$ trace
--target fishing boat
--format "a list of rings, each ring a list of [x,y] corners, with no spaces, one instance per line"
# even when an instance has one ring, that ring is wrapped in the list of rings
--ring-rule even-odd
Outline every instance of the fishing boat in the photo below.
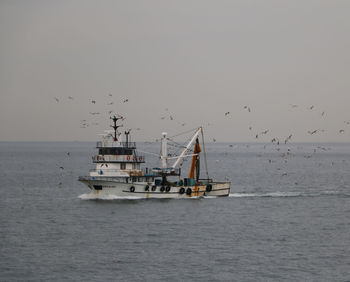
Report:
[[[212,196],[217,197],[224,196],[228,196],[230,192],[230,182],[216,182],[209,178],[206,159],[203,131],[202,127],[197,128],[186,146],[178,156],[171,156],[168,153],[168,139],[166,131],[162,133],[161,142],[161,152],[159,156],[161,166],[156,168],[142,168],[141,164],[145,163],[145,156],[136,150],[136,142],[130,142],[130,131],[125,132],[125,141],[120,140],[121,135],[117,129],[122,126],[118,124],[122,118],[118,116],[111,117],[114,131],[107,131],[102,136],[102,141],[97,142],[98,154],[92,157],[92,160],[96,165],[95,169],[91,170],[89,176],[80,176],[78,180],[87,185],[91,190],[92,195],[98,196],[114,196],[118,198],[186,198]],[[182,177],[179,165],[185,158],[192,158],[191,165],[187,177]],[[200,155],[202,151],[199,140],[201,136],[204,154],[206,174],[206,178],[200,178]]]

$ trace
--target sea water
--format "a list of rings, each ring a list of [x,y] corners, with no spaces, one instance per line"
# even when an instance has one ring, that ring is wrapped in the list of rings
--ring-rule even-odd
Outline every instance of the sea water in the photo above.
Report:
[[[1,181],[0,208],[0,281],[350,281],[350,144],[290,144],[278,146],[271,144],[217,143],[207,144],[206,149],[209,177],[220,181],[231,181],[231,195],[225,198],[212,197],[184,200],[129,199],[125,200],[113,198],[97,199],[89,194],[89,189],[77,180],[79,175],[87,175],[92,166],[91,157],[95,152],[94,143],[13,143],[1,142],[0,147],[0,177]],[[159,152],[159,145],[140,143],[138,147],[144,151]],[[158,159],[150,155],[148,159],[151,168],[157,166]],[[181,166],[184,176],[188,167],[188,162]],[[202,176],[206,177],[205,165],[201,165]]]

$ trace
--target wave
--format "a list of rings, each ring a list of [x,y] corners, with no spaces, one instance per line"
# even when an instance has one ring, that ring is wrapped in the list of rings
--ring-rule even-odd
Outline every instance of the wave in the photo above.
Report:
[[[329,196],[333,196],[338,195],[336,196],[350,197],[350,195],[348,194],[337,191],[331,191],[309,192],[285,192],[275,191],[277,192],[255,193],[233,193],[229,194],[229,197],[236,198],[262,197],[271,198],[297,197],[308,197]],[[77,197],[83,200],[150,200],[145,198],[134,196],[130,196],[124,197],[113,195],[103,194],[85,193],[87,194],[82,194]],[[201,196],[199,197],[192,197],[180,198],[183,199],[189,200],[202,199],[215,199],[219,197],[213,196]],[[159,198],[158,200],[168,200],[170,199],[165,199]]]
[[[257,193],[233,193],[229,194],[229,197],[241,198],[248,197],[275,197],[279,198],[284,197],[313,197],[330,195],[331,196],[336,195],[340,195],[348,197],[350,195],[344,194],[340,193],[342,192],[336,191],[330,191],[310,192],[285,192],[275,191],[277,192]]]
[[[82,194],[77,197],[83,200],[172,200],[169,198],[149,198],[149,199],[141,197],[133,196],[122,196],[124,197],[114,195],[102,194],[102,195],[91,193],[85,193],[87,194]],[[208,198],[216,198],[218,197],[210,196],[204,196],[206,197],[200,196],[196,197],[192,196],[192,197],[181,198],[177,199],[173,199],[173,200],[177,200],[181,199],[182,200],[186,200]]]

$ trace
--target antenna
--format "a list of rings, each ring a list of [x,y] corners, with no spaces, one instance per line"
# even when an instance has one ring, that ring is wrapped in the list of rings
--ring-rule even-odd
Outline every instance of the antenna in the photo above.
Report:
[[[122,117],[116,117],[114,114],[113,119],[111,116],[110,119],[112,119],[114,124],[111,126],[114,130],[114,140],[115,142],[118,141],[117,136],[117,130],[118,128],[124,126],[122,125],[117,125],[117,121],[120,119],[122,119]]]
[[[129,129],[129,130],[124,132],[126,137],[126,146],[128,149],[129,136],[131,129]]]

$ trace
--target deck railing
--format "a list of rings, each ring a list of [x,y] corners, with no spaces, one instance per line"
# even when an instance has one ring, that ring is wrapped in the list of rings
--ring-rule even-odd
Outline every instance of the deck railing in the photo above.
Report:
[[[96,148],[111,147],[118,147],[129,148],[131,149],[136,148],[136,142],[121,142],[103,141],[99,141],[97,142],[96,143]]]

